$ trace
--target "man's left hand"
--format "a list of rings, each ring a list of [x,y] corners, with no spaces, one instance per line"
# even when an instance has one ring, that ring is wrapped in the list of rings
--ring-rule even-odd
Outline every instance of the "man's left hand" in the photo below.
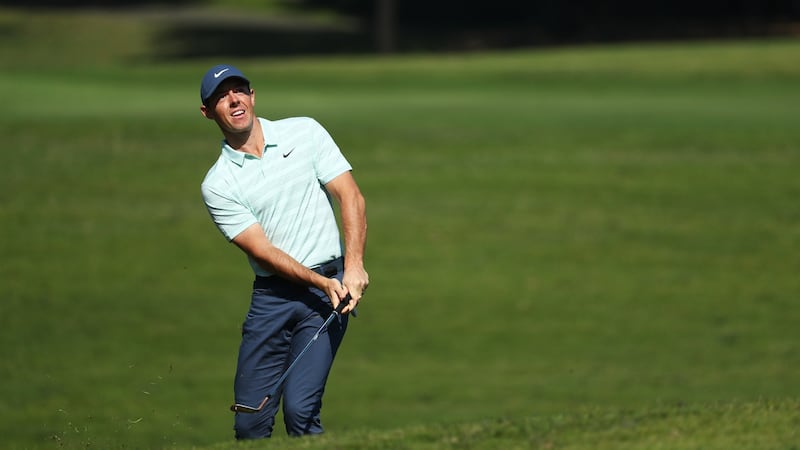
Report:
[[[369,284],[369,276],[362,266],[355,268],[345,268],[345,271],[342,283],[352,298],[349,304],[342,312],[346,314],[349,313],[355,309],[362,298]]]

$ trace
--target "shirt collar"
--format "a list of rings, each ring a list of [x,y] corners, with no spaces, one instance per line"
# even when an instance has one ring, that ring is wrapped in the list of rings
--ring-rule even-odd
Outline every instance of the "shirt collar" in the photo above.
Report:
[[[278,138],[278,133],[272,122],[266,119],[258,118],[261,125],[265,143],[265,146],[262,153],[262,158],[268,149],[277,146]],[[241,167],[244,163],[244,159],[258,159],[254,155],[236,150],[229,146],[227,142],[223,139],[221,143],[222,153],[227,159]],[[270,138],[269,142],[267,139],[268,135]]]

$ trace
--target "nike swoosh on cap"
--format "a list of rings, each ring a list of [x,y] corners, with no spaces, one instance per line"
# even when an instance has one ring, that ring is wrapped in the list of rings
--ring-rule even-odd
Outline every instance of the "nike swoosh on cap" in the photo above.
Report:
[[[225,72],[229,70],[229,68],[225,68],[219,72],[214,73],[214,78],[218,78],[220,76]]]

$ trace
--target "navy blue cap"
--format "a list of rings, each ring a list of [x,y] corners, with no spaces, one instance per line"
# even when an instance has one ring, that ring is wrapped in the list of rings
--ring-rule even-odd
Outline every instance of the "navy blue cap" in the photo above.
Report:
[[[213,67],[207,71],[202,80],[200,91],[201,101],[205,104],[207,100],[215,91],[220,84],[227,79],[233,77],[237,77],[243,79],[249,84],[249,80],[245,77],[243,73],[233,66],[225,64],[221,64]]]

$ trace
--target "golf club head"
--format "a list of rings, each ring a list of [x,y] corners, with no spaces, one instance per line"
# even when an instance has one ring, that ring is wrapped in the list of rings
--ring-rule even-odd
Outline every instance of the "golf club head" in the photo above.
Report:
[[[230,410],[234,412],[252,414],[259,412],[263,409],[266,404],[271,396],[266,396],[258,407],[254,407],[238,403],[231,406]]]

